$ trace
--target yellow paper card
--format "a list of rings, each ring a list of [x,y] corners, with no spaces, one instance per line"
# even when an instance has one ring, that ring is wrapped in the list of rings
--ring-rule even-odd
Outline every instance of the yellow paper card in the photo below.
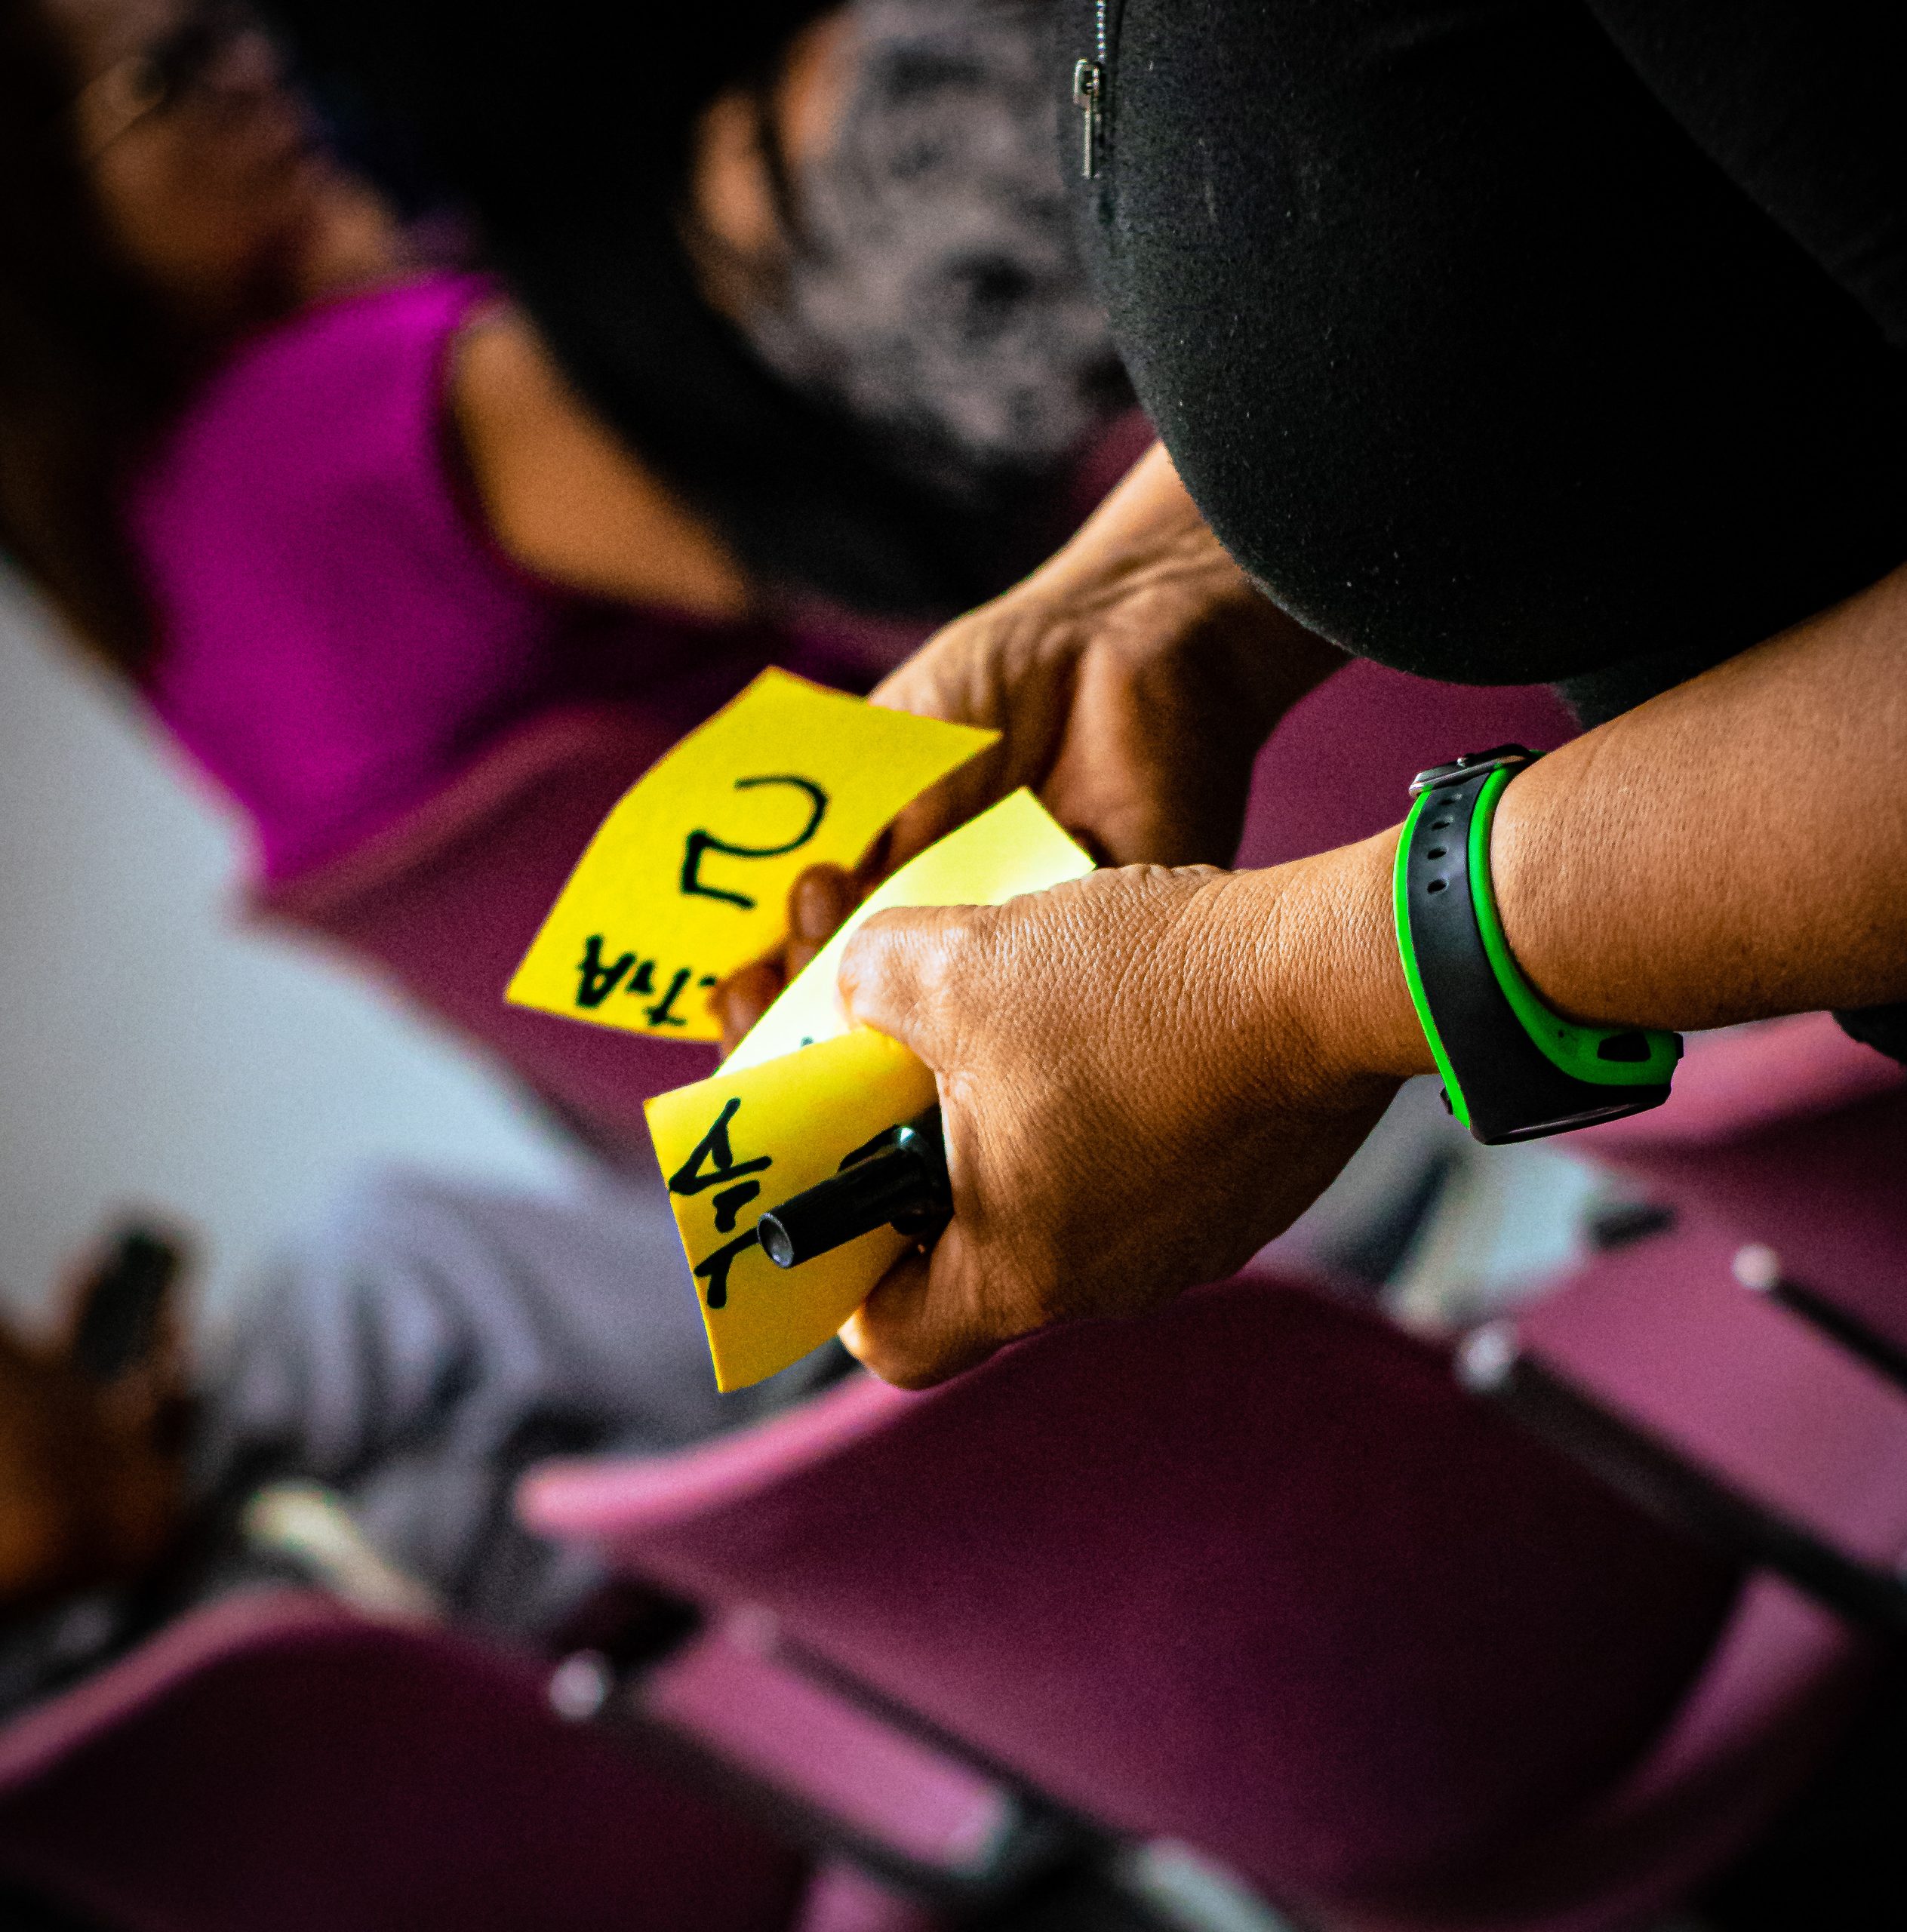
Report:
[[[847,1031],[836,989],[838,964],[850,937],[865,919],[885,907],[998,904],[1020,894],[1041,891],[1093,869],[1092,860],[1061,829],[1031,792],[1023,788],[940,841],[884,881],[854,913],[806,969],[787,987],[724,1064],[730,1072],[755,1065]]]
[[[718,1389],[725,1392],[751,1386],[798,1360],[832,1335],[908,1245],[903,1236],[885,1226],[792,1270],[777,1269],[761,1248],[755,1230],[758,1216],[838,1171],[844,1158],[879,1133],[930,1106],[937,1094],[934,1075],[917,1057],[888,1037],[863,1027],[756,1067],[731,1072],[651,1098],[645,1108],[703,1311]]]
[[[777,1269],[759,1247],[755,1229],[760,1215],[838,1171],[846,1155],[932,1104],[937,1090],[932,1073],[905,1048],[866,1028],[848,1030],[835,994],[838,962],[854,926],[884,905],[994,904],[1088,872],[1093,864],[1029,792],[1020,791],[943,839],[889,879],[792,984],[715,1078],[651,1099],[645,1109],[702,1309],[720,1389],[742,1389],[788,1366],[832,1335],[906,1247],[905,1238],[886,1227],[791,1270]]]
[[[883,709],[771,668],[652,767],[620,801],[591,841],[508,988],[511,1002],[623,1030],[691,1041],[720,1037],[706,994],[719,980],[768,949],[786,930],[787,893],[800,872],[819,862],[852,866],[901,807],[993,740],[997,734]]]

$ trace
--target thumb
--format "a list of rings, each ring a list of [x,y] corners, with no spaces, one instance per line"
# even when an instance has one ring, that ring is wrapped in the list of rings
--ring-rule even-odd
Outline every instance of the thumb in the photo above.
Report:
[[[873,1027],[905,1045],[930,1067],[942,1069],[950,1051],[959,1020],[958,998],[962,966],[970,951],[973,920],[984,909],[957,906],[890,909],[869,918],[854,936],[841,959],[836,983],[844,1008],[851,1023]]]

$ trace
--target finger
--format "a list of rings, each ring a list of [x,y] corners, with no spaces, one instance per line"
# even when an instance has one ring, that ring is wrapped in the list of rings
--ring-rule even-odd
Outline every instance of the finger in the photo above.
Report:
[[[915,1390],[932,1386],[984,1361],[1001,1343],[979,1321],[967,1286],[971,1276],[971,1257],[958,1223],[949,1226],[930,1253],[910,1252],[891,1268],[840,1331],[844,1345],[876,1376],[896,1386]]]
[[[709,1006],[721,1027],[721,1056],[727,1057],[781,993],[784,983],[781,971],[768,961],[757,961],[742,968],[720,983],[709,996]]]
[[[854,1024],[870,1026],[905,1044],[930,1067],[941,1066],[946,1014],[945,992],[962,951],[974,907],[893,908],[874,915],[856,932],[843,955],[837,983],[844,1010]]]
[[[999,737],[902,810],[890,826],[884,858],[887,871],[896,868],[1022,784],[1039,783],[1050,768],[1063,739],[1074,675],[1070,655],[1013,651],[1007,638],[969,617],[890,675],[871,695],[870,703],[924,715],[1001,728]]]
[[[789,980],[806,968],[851,913],[860,897],[854,875],[839,866],[821,865],[809,868],[799,876],[791,889],[789,903],[789,935],[783,954],[786,976]]]

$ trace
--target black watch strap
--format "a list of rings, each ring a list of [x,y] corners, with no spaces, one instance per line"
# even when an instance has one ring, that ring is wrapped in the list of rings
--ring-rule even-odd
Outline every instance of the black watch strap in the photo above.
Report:
[[[1680,1048],[1673,1035],[1579,1026],[1544,1011],[1509,958],[1497,928],[1494,959],[1484,924],[1496,924],[1487,869],[1488,817],[1509,775],[1534,758],[1524,747],[1506,745],[1422,774],[1413,789],[1419,798],[1404,830],[1396,879],[1398,937],[1413,997],[1444,1081],[1446,1103],[1480,1141],[1492,1144],[1533,1139],[1644,1111],[1667,1099],[1666,1069]],[[1572,1073],[1558,1058],[1572,1058],[1592,1077]],[[1500,980],[1512,975],[1521,1014]],[[1550,1050],[1532,1036],[1531,1026],[1543,1029]]]

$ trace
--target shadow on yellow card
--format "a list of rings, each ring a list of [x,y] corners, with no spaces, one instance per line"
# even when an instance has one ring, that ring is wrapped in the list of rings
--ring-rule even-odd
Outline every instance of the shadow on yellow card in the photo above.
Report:
[[[906,1247],[903,1237],[886,1227],[788,1271],[777,1269],[758,1246],[758,1217],[833,1174],[872,1138],[931,1106],[937,1091],[933,1074],[904,1047],[869,1029],[847,1029],[835,992],[838,964],[852,928],[881,906],[996,903],[1088,872],[1092,863],[1029,792],[1020,791],[958,829],[896,873],[789,987],[715,1077],[651,1099],[645,1109],[702,1309],[719,1389],[742,1389],[788,1366],[833,1334]]]
[[[509,986],[510,1002],[627,1031],[691,1041],[719,1038],[706,994],[719,980],[770,947],[785,931],[787,893],[800,872],[819,862],[852,866],[901,808],[995,740],[996,733],[887,710],[772,668],[654,764],[616,805],[591,841]]]

